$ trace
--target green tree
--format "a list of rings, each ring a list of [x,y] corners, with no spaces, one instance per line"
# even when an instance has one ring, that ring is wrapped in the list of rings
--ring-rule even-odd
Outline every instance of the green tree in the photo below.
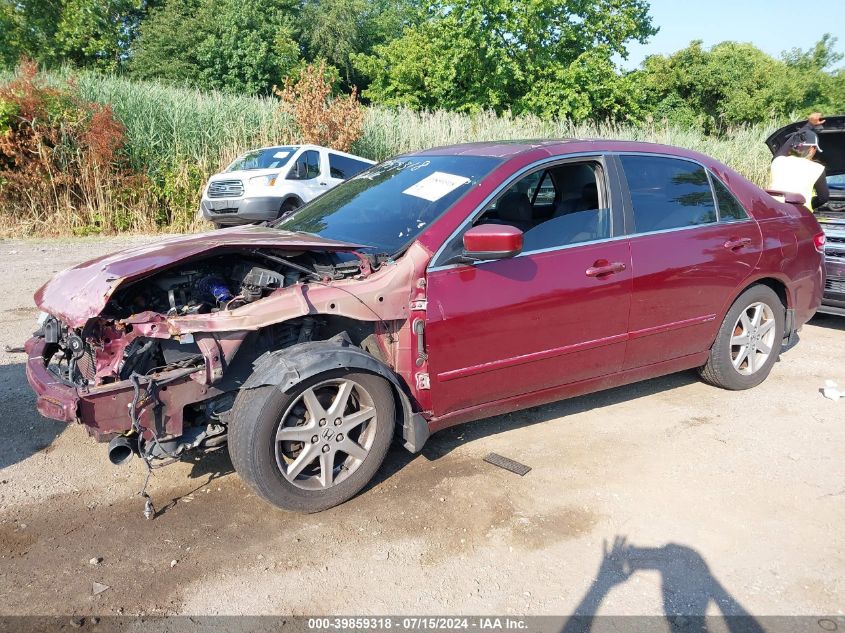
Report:
[[[607,97],[618,98],[623,82],[609,90],[592,82],[585,87],[576,84],[591,69],[598,69],[607,78],[610,70],[614,82],[620,79],[611,61],[613,55],[627,56],[627,43],[633,40],[643,42],[656,31],[648,14],[648,3],[643,0],[426,0],[423,4],[423,21],[406,29],[402,37],[375,47],[372,55],[355,55],[355,66],[372,81],[364,95],[375,102],[421,108],[439,107],[470,112],[491,108],[497,111],[531,111],[562,116],[585,116],[585,104],[603,103],[601,114],[622,111],[622,106],[606,103]],[[604,94],[584,98],[580,93],[599,86]],[[563,107],[554,102],[562,97],[572,107]],[[551,81],[560,82],[557,86],[542,85]]]
[[[836,109],[834,100],[836,76],[825,70],[842,59],[835,51],[836,39],[828,35],[807,51],[796,49],[784,54],[783,59],[775,59],[751,44],[724,42],[705,50],[701,41],[694,41],[687,47],[668,56],[658,55],[648,57],[632,79],[641,86],[647,107],[655,118],[700,126],[706,131],[718,131],[732,124],[763,122],[771,118],[830,106]]]
[[[0,61],[7,67],[13,67],[23,55],[41,62],[50,62],[56,59],[55,33],[62,14],[63,3],[59,0],[0,0]]]
[[[352,83],[353,68],[351,56],[360,50],[362,44],[363,18],[367,5],[366,0],[307,0],[302,13],[302,21],[305,41],[309,55],[312,59],[322,58],[339,69],[347,83]]]
[[[141,0],[65,0],[55,36],[56,40],[56,50],[62,61],[69,61],[80,67],[95,67],[105,70],[117,70],[123,63],[130,45],[137,32],[140,21],[147,9],[146,3]]]
[[[838,113],[845,109],[845,69],[837,69],[833,68],[843,60],[843,55],[836,51],[837,38],[826,33],[814,46],[805,51],[795,47],[781,56],[788,67],[790,78],[800,98],[799,107],[834,113]]]
[[[620,74],[611,59],[611,55],[605,47],[600,46],[583,53],[569,65],[557,64],[539,70],[530,90],[519,102],[518,110],[533,112],[545,118],[569,118],[575,121],[590,120],[640,120],[645,112],[642,106],[643,92],[640,84],[628,74]]]
[[[301,49],[295,38],[292,15],[296,6],[294,0],[167,0],[162,7],[152,13],[141,27],[141,34],[133,48],[129,69],[133,76],[147,79],[158,78],[208,89],[218,89],[253,94],[268,94],[274,84],[279,83],[299,66]]]
[[[105,70],[118,70],[125,61],[130,44],[136,35],[141,21],[156,0],[0,0],[0,62],[7,66],[13,65],[24,55],[45,65],[68,63],[81,67],[93,67]]]
[[[339,69],[347,86],[360,85],[367,80],[356,70],[353,59],[356,54],[370,54],[375,46],[399,37],[407,25],[413,24],[418,14],[414,0],[305,0],[299,21],[302,37],[310,60],[323,60]]]
[[[160,79],[175,83],[196,84],[201,68],[196,49],[198,38],[205,34],[198,32],[200,25],[197,15],[201,6],[201,0],[167,0],[162,6],[152,12],[141,26],[140,34],[132,48],[128,68],[131,75],[141,79]]]

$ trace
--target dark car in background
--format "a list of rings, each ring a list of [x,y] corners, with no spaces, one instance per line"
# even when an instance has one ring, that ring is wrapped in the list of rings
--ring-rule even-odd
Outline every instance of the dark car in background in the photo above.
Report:
[[[316,511],[341,503],[361,490],[379,469],[395,433],[410,451],[419,451],[431,433],[464,422],[697,367],[706,382],[728,389],[750,389],[767,378],[786,340],[816,313],[822,294],[822,231],[804,205],[778,201],[737,173],[707,156],[668,146],[630,142],[570,140],[493,142],[442,147],[400,156],[366,170],[271,226],[237,227],[164,240],[81,264],[59,274],[36,293],[42,326],[27,344],[27,374],[43,416],[83,424],[92,436],[110,443],[110,457],[117,463],[137,454],[150,463],[227,446],[235,469],[265,500],[289,510]]]
[[[827,204],[815,210],[816,217],[826,235],[825,254],[826,280],[824,296],[818,312],[845,316],[845,116],[828,116],[821,127],[816,129],[822,152],[815,155],[815,160],[825,165],[828,186],[830,191],[830,199]],[[766,144],[774,154],[792,133],[798,130],[806,122],[802,121],[793,123],[778,130],[767,139]]]

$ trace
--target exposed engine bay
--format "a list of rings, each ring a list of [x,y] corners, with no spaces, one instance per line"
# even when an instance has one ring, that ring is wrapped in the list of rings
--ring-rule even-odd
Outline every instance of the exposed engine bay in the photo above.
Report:
[[[173,411],[164,395],[169,385],[197,385],[196,377],[206,368],[210,347],[201,347],[201,342],[217,341],[209,335],[144,336],[143,328],[164,318],[232,312],[297,284],[315,283],[323,286],[361,274],[362,262],[358,257],[325,251],[273,252],[256,250],[222,254],[177,264],[119,288],[109,300],[101,314],[81,328],[71,328],[53,316],[45,316],[37,335],[44,337],[46,368],[61,380],[91,394],[109,386],[129,385],[122,415],[132,420],[129,432],[112,438],[108,454],[113,463],[123,463],[138,453],[147,461],[172,461],[189,451],[206,452],[224,447],[230,410],[239,386],[251,370],[253,362],[264,353],[311,341],[316,336],[327,338],[341,331],[353,333],[359,341],[372,329],[357,331],[355,323],[330,324],[318,317],[307,316],[278,322],[254,331],[238,333],[225,373],[213,386],[197,389],[204,398]],[[180,419],[178,435],[172,433],[174,415]]]
[[[195,366],[203,362],[202,352],[191,335],[167,338],[124,335],[132,332],[132,324],[123,324],[145,313],[173,317],[215,313],[234,310],[262,299],[279,290],[301,283],[327,283],[359,274],[362,266],[357,259],[343,261],[337,254],[328,252],[284,253],[284,257],[257,249],[248,253],[231,253],[180,264],[130,284],[114,293],[100,316],[82,328],[72,329],[50,317],[41,327],[46,341],[56,347],[50,365],[52,370],[64,380],[81,387],[94,386],[127,379],[134,374],[146,375],[156,370],[175,369]],[[252,340],[253,348],[268,349],[310,339],[314,319],[273,325]],[[119,350],[113,350],[117,339],[124,342],[119,359],[112,359],[108,367],[103,360]]]
[[[399,342],[410,339],[410,319],[420,320],[425,304],[426,281],[420,276],[431,253],[417,243],[400,259],[354,251],[354,245],[328,242],[319,237],[252,228],[237,234],[238,246],[217,237],[225,231],[170,239],[167,249],[151,246],[90,261],[61,272],[35,294],[40,309],[39,328],[27,343],[27,377],[38,395],[37,408],[45,417],[83,425],[88,434],[108,444],[108,458],[116,465],[140,456],[150,470],[192,455],[196,456],[226,447],[237,402],[256,394],[264,386],[307,380],[310,372],[337,371],[337,367],[362,367],[392,380],[403,412],[402,432],[408,446],[417,446],[423,435],[424,419],[411,416],[411,403],[396,377],[408,381],[413,370],[424,371],[418,361],[421,333],[413,350]],[[145,516],[153,514],[144,483]]]
[[[115,293],[102,316],[120,319],[142,312],[151,311],[171,316],[204,313],[233,309],[258,300],[274,291],[303,281],[340,279],[361,271],[357,260],[342,264],[337,255],[329,253],[287,253],[282,257],[261,251],[255,251],[247,255],[224,255],[179,266],[152,276]]]

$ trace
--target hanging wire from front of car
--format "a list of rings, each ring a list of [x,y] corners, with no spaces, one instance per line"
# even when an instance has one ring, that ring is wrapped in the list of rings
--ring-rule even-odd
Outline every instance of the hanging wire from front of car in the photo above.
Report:
[[[144,462],[147,470],[143,486],[139,494],[145,501],[143,514],[146,519],[151,520],[157,515],[151,498],[147,492],[148,485],[152,474],[153,469],[179,460],[178,456],[172,454],[162,446],[154,428],[147,428],[141,422],[141,411],[150,404],[157,406],[161,404],[157,397],[158,388],[176,379],[175,378],[158,382],[152,378],[133,372],[129,378],[133,388],[133,398],[129,405],[129,413],[132,430],[136,433],[138,440],[138,453]],[[151,435],[155,448],[172,459],[158,466],[152,466],[152,452],[144,449],[144,435],[148,430]],[[145,380],[146,393],[142,398],[141,389],[141,380]]]

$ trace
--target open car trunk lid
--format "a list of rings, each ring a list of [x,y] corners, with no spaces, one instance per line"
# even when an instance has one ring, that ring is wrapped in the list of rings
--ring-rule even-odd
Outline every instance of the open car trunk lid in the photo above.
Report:
[[[263,249],[294,251],[316,250],[329,251],[352,251],[361,246],[327,239],[315,235],[289,232],[261,226],[242,226],[167,239],[101,257],[62,271],[35,293],[35,301],[40,309],[61,319],[72,327],[80,327],[103,311],[114,291],[124,282],[137,279],[200,255],[238,250]]]
[[[815,160],[825,165],[827,177],[845,174],[845,116],[826,116],[824,125],[815,130],[819,138],[819,142],[822,152],[816,154]],[[786,141],[788,137],[802,127],[807,121],[798,121],[790,124],[779,129],[766,139],[766,144],[773,155]],[[841,192],[844,198],[845,192]],[[835,194],[832,189],[831,194]]]

